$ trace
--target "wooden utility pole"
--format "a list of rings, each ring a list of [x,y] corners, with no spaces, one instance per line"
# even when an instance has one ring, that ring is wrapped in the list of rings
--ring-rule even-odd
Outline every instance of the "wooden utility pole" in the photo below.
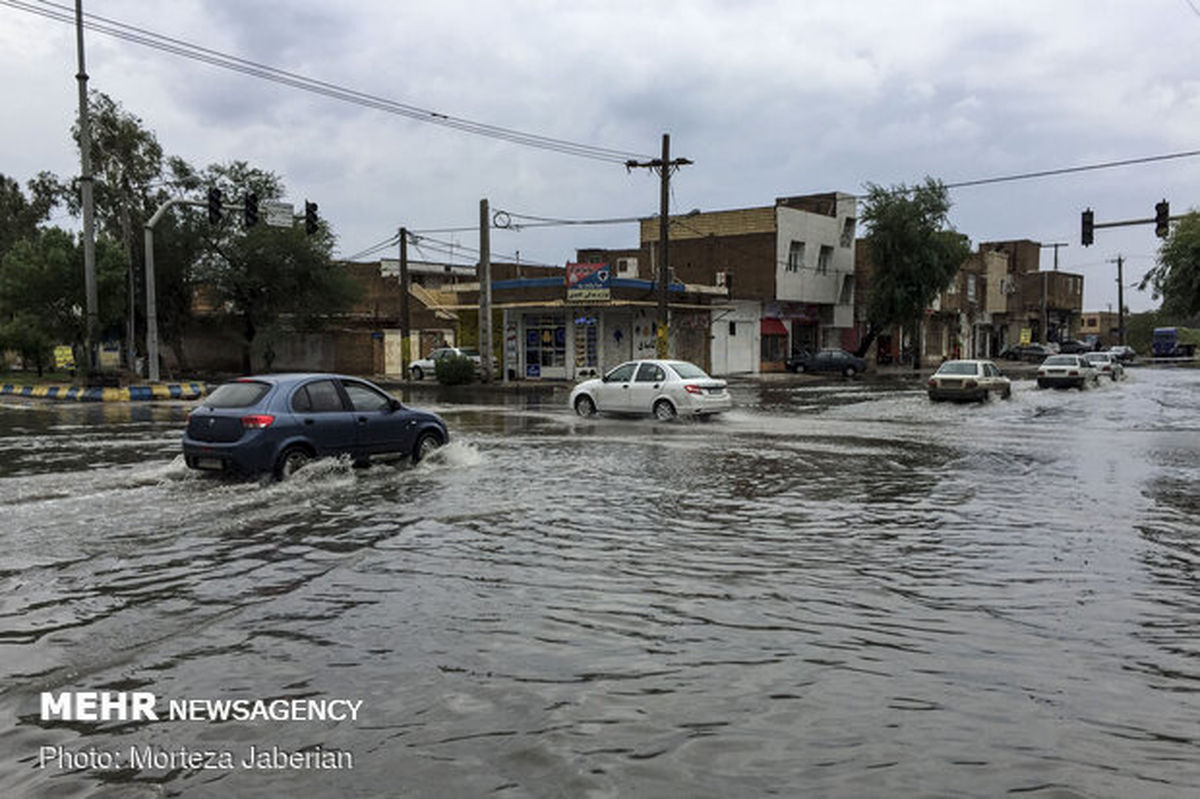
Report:
[[[479,282],[479,349],[481,357],[482,374],[484,383],[490,383],[492,379],[491,285],[490,252],[490,216],[488,199],[480,200],[480,259],[478,272]]]
[[[627,169],[638,168],[647,168],[658,171],[660,178],[660,250],[658,284],[658,317],[656,341],[656,351],[659,358],[669,357],[668,312],[668,289],[670,277],[669,266],[669,217],[670,175],[673,169],[694,163],[687,158],[670,159],[670,134],[662,134],[662,158],[644,162],[632,160],[626,162]]]
[[[408,365],[411,355],[411,336],[409,294],[409,280],[407,247],[408,233],[406,227],[401,227],[399,233],[399,273],[401,295],[400,300],[401,345],[402,349],[401,360],[401,375],[408,377]]]

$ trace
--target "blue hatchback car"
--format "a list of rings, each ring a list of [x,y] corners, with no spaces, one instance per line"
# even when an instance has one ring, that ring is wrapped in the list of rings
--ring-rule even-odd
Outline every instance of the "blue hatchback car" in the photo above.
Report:
[[[270,471],[282,480],[314,458],[346,454],[359,463],[381,455],[401,455],[417,462],[450,439],[445,422],[435,414],[408,407],[368,380],[343,375],[303,373],[248,376],[221,385],[190,413],[182,444],[186,464],[193,469],[253,475]]]

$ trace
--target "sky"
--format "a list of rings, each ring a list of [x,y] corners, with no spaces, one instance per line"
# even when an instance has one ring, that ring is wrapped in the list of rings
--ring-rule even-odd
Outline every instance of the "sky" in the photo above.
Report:
[[[352,2],[209,0],[84,0],[84,13],[339,87],[457,119],[619,152],[615,160],[581,157],[445,127],[242,74],[94,31],[84,33],[89,88],[107,93],[155,133],[164,150],[198,167],[240,159],[281,176],[296,207],[314,201],[338,238],[337,256],[353,256],[393,237],[402,225],[425,236],[409,257],[475,263],[481,199],[518,222],[519,216],[604,221],[657,214],[659,181],[648,169],[626,170],[623,159],[659,157],[663,133],[671,135],[671,155],[692,160],[672,177],[671,214],[771,205],[777,197],[919,183],[928,175],[950,184],[1200,150],[1200,0],[927,0],[905,3],[870,0],[607,1],[356,0]],[[1090,206],[1098,223],[1149,218],[1163,198],[1175,215],[1200,206],[1200,155],[951,190],[950,223],[973,242],[1018,239],[1057,243],[1058,268],[1085,276],[1084,311],[1117,307],[1116,257],[1124,257],[1125,304],[1136,313],[1158,305],[1136,286],[1160,247],[1151,224],[1099,229],[1092,248],[1080,244],[1080,211]],[[9,110],[0,124],[0,172],[23,183],[45,169],[64,177],[79,174],[79,158],[69,131],[78,107],[74,27],[27,10],[74,11],[68,1],[0,0],[0,80]],[[562,265],[582,247],[636,247],[639,226],[626,223],[494,229],[492,259]],[[1056,249],[1045,248],[1041,266],[1053,269]],[[394,246],[371,257],[397,257]]]

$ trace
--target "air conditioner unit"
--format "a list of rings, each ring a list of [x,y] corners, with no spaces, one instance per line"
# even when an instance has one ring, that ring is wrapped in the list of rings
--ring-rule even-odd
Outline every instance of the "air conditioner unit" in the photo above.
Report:
[[[727,272],[723,271],[719,271],[715,273],[715,285],[719,287],[724,287],[727,283]]]

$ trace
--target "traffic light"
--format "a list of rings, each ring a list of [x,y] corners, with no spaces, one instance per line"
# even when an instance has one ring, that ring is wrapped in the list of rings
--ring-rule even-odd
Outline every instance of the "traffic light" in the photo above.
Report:
[[[305,201],[305,229],[307,235],[313,235],[317,233],[319,229],[318,224],[318,206],[316,203]]]
[[[244,223],[247,228],[255,226],[258,221],[258,201],[257,194],[253,192],[249,192],[245,195],[244,208]]]
[[[222,215],[222,195],[221,190],[215,187],[209,187],[207,197],[207,207],[209,223],[215,225],[220,223]]]
[[[1160,238],[1166,238],[1169,234],[1169,203],[1164,199],[1155,205],[1155,233]]]
[[[1090,208],[1082,212],[1082,223],[1081,240],[1083,246],[1091,246],[1094,241],[1094,213]]]

